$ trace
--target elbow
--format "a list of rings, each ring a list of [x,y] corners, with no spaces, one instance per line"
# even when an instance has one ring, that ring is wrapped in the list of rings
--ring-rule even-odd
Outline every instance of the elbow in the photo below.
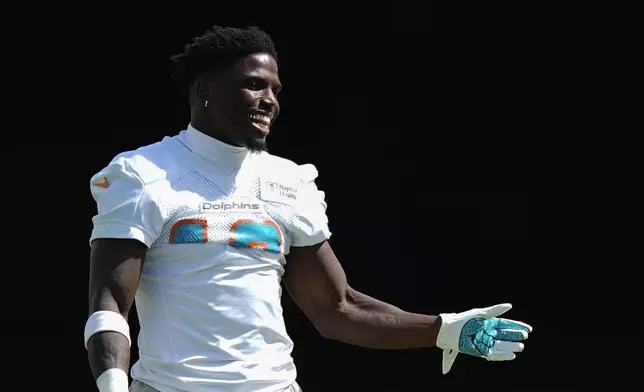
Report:
[[[340,340],[341,332],[345,324],[344,320],[348,319],[349,314],[351,313],[350,306],[347,302],[341,302],[334,307],[320,313],[314,318],[313,323],[318,332],[323,338],[333,340]]]
[[[334,340],[334,335],[332,329],[333,329],[331,324],[326,321],[317,321],[313,324],[322,338]]]
[[[332,340],[336,340],[337,334],[334,328],[334,325],[337,329],[337,325],[329,318],[325,318],[323,319],[319,319],[314,322],[314,325],[321,337]]]
[[[103,290],[96,292],[92,292],[89,297],[89,315],[99,311],[110,311],[121,314],[127,321],[131,305],[125,302],[119,303],[108,290]]]

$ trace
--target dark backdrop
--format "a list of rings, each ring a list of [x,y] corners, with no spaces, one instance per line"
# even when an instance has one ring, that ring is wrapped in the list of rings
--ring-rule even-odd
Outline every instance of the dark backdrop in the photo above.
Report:
[[[51,385],[94,390],[81,335],[87,313],[88,239],[95,207],[89,193],[89,178],[116,154],[179,132],[189,121],[186,100],[169,81],[169,57],[212,24],[258,24],[274,36],[280,55],[280,75],[285,87],[281,100],[282,114],[269,139],[272,152],[302,163],[314,163],[320,171],[318,186],[326,192],[333,244],[353,287],[410,311],[434,314],[511,301],[515,307],[507,316],[531,323],[535,329],[522,354],[512,363],[490,363],[461,355],[449,375],[441,375],[439,350],[379,351],[362,349],[322,339],[288,298],[284,299],[289,331],[296,342],[295,355],[304,392],[353,389],[402,391],[475,384],[490,389],[543,387],[625,383],[635,374],[628,341],[642,333],[628,304],[640,293],[636,269],[641,262],[642,169],[636,145],[622,137],[621,117],[609,114],[617,98],[600,90],[620,78],[619,73],[604,74],[603,63],[616,54],[603,37],[601,10],[546,8],[458,8],[447,11],[366,6],[351,11],[341,7],[300,5],[278,12],[269,4],[248,5],[235,13],[223,13],[218,6],[175,9],[179,4],[142,11],[98,5],[85,8],[40,10],[25,43],[12,57],[25,75],[6,82],[19,85],[12,134],[23,141],[7,144],[8,175],[16,186],[5,190],[19,208],[9,208],[8,214],[19,227],[6,244],[21,243],[20,256],[6,256],[12,272],[5,281],[6,298],[13,307],[2,317],[13,366],[4,372],[17,388],[35,390]]]

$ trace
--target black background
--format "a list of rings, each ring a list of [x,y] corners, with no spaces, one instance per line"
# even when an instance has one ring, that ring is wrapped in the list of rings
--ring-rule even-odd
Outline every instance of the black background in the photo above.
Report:
[[[636,375],[632,356],[642,331],[636,308],[629,305],[640,293],[642,174],[640,147],[633,141],[639,130],[624,119],[634,105],[621,93],[631,52],[618,46],[629,27],[604,10],[584,7],[459,5],[452,9],[361,6],[300,5],[276,11],[274,4],[246,4],[232,12],[220,5],[172,5],[143,10],[104,5],[31,10],[22,14],[5,50],[6,84],[15,87],[12,107],[7,105],[6,177],[13,182],[4,192],[14,203],[4,214],[13,222],[5,242],[8,275],[3,288],[10,308],[3,318],[8,358],[13,358],[5,379],[20,390],[56,386],[95,390],[81,338],[87,314],[88,243],[95,206],[89,194],[89,177],[119,153],[179,132],[189,122],[187,101],[170,81],[170,56],[213,24],[234,25],[258,24],[274,37],[279,53],[282,113],[270,137],[271,152],[304,163],[315,163],[320,173],[318,187],[326,192],[333,245],[354,288],[410,311],[433,314],[509,302],[515,306],[506,316],[530,323],[535,329],[518,360],[498,364],[460,355],[449,375],[441,375],[439,350],[379,351],[362,349],[322,339],[289,298],[284,298],[288,329],[296,344],[294,355],[303,391],[354,390],[408,391],[475,384],[486,390],[511,385],[521,389],[625,384]]]

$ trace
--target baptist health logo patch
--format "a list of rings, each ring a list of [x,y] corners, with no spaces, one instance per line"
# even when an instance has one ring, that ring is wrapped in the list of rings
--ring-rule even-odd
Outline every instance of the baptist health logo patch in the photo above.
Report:
[[[260,185],[260,198],[265,201],[274,202],[291,205],[296,203],[298,195],[298,191],[297,187],[288,185],[283,183],[270,180],[261,180]]]

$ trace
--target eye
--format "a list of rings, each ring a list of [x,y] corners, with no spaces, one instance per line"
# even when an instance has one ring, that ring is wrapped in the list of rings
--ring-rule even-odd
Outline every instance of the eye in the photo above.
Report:
[[[247,88],[254,91],[259,91],[264,89],[267,87],[267,83],[265,80],[258,78],[247,78],[245,84],[246,88]]]
[[[244,87],[250,90],[255,91],[260,91],[265,89],[269,87],[269,82],[264,79],[255,77],[251,77],[244,80]],[[282,86],[280,84],[270,87],[274,95],[278,95],[282,90]]]

